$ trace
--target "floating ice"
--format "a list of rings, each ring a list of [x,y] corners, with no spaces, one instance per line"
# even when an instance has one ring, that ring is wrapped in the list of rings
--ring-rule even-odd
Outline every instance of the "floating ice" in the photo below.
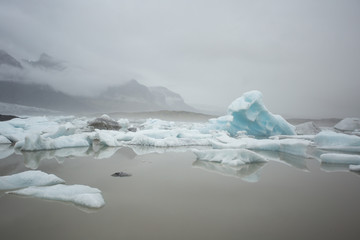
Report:
[[[279,140],[265,139],[259,139],[247,138],[235,139],[230,137],[222,136],[221,138],[217,138],[217,141],[210,141],[214,149],[231,149],[244,148],[254,150],[275,151],[288,153],[294,155],[300,156],[307,157],[307,149],[310,144],[310,142],[306,140],[300,139],[283,139]]]
[[[350,171],[354,171],[359,172],[360,170],[360,165],[349,165],[349,169]]]
[[[261,92],[257,91],[251,91],[243,94],[243,96],[239,98],[232,102],[228,108],[228,114],[234,118],[226,123],[221,119],[214,125],[218,124],[221,126],[225,126],[228,131],[232,136],[236,135],[238,131],[246,131],[248,135],[259,136],[264,137],[276,135],[295,135],[295,127],[290,124],[283,118],[279,115],[274,115],[266,109],[264,105],[262,100],[262,96]]]
[[[32,171],[27,171],[7,176],[1,176],[0,179],[0,190],[6,190],[22,188],[32,186],[40,186],[57,184],[64,183],[65,181],[52,174],[48,174],[41,171],[34,171],[30,170]]]
[[[131,145],[140,145],[144,146],[161,147],[171,147],[192,146],[206,146],[210,144],[208,140],[209,139],[200,139],[186,138],[168,137],[161,139],[152,138],[145,135],[140,135],[140,134],[135,136],[132,140],[127,142],[126,144]]]
[[[345,164],[360,165],[360,155],[341,154],[337,153],[325,153],[320,156],[322,162],[326,163]]]
[[[351,152],[360,152],[360,137],[341,133],[338,133],[330,131],[324,131],[322,132],[321,132],[315,136],[314,141],[317,146],[322,149],[333,150]]]
[[[315,123],[310,121],[311,122],[306,122],[295,126],[296,128],[296,133],[300,135],[315,135],[321,131],[322,130],[318,127],[317,127]]]
[[[52,138],[41,136],[43,135],[35,134],[29,135],[25,137],[24,141],[20,141],[15,144],[15,148],[18,148],[23,151],[49,150],[65,148],[82,147],[86,147],[90,145],[90,141],[89,134],[84,133],[80,134],[76,134],[68,136],[62,136],[54,139]]]
[[[360,119],[358,118],[345,118],[335,125],[334,128],[341,131],[351,131],[360,130]]]
[[[0,136],[0,144],[11,144],[11,141],[7,138],[1,135]]]
[[[76,205],[89,208],[100,208],[104,206],[105,202],[103,198],[100,190],[96,188],[92,188],[88,186],[80,185],[69,185],[57,184],[59,185],[36,187],[30,187],[14,191],[7,192],[7,193],[34,197],[51,200],[70,202],[74,203]]]
[[[195,155],[196,155],[198,160],[202,160],[222,163],[223,164],[227,164],[233,166],[237,166],[249,163],[255,163],[268,162],[265,158],[258,154],[249,150],[243,149],[224,149],[220,150],[216,149],[206,150],[196,150],[194,149],[193,151]]]

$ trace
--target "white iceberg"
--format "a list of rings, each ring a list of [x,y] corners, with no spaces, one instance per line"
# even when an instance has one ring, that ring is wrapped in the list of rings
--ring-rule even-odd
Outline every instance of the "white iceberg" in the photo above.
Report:
[[[360,155],[343,154],[337,153],[325,153],[320,156],[322,162],[327,163],[341,164],[345,164],[350,165],[348,164],[355,165],[359,165],[360,163]]]
[[[353,131],[360,130],[360,119],[358,118],[345,118],[335,125],[334,128],[341,131]]]
[[[12,143],[9,139],[4,136],[0,135],[0,144],[11,144]]]
[[[228,114],[233,117],[227,121],[229,122],[224,123],[224,118],[219,119],[219,121],[214,123],[215,125],[219,125],[219,127],[224,127],[233,137],[240,131],[246,131],[248,135],[250,135],[262,137],[266,137],[276,135],[295,135],[295,127],[287,122],[286,120],[279,115],[274,115],[270,112],[267,109],[263,103],[262,98],[262,93],[256,90],[244,93],[241,97],[232,102],[228,108]]]
[[[32,171],[27,171],[7,176],[1,176],[0,179],[0,190],[6,190],[22,188],[32,186],[38,186],[51,185],[63,183],[65,182],[64,180],[52,174],[48,174],[41,171],[34,171],[30,170]]]
[[[23,141],[20,141],[15,144],[15,148],[25,151],[47,150],[51,150],[65,148],[82,147],[86,147],[90,146],[91,140],[90,138],[91,134],[83,133],[79,133],[81,134],[77,134],[66,136],[62,136],[55,138],[46,137],[39,134],[35,134],[27,135]]]
[[[219,149],[202,150],[198,150],[194,149],[193,152],[197,157],[198,160],[202,160],[214,162],[218,162],[223,164],[227,164],[233,166],[237,166],[246,164],[251,163],[257,163],[268,162],[265,158],[258,154],[249,150],[243,149],[225,149],[217,150]]]
[[[70,202],[82,207],[93,208],[100,208],[104,206],[105,202],[102,195],[100,190],[96,188],[92,188],[88,186],[80,185],[68,185],[59,184],[51,186],[30,187],[14,191],[9,191],[7,193],[25,196],[30,196],[39,198],[43,199]]]
[[[352,152],[360,152],[360,137],[341,133],[337,133],[332,131],[323,131],[316,135],[314,139],[314,144],[315,142],[316,146],[322,149],[331,150],[341,151]]]
[[[311,122],[307,122],[300,124],[296,125],[295,128],[296,133],[300,135],[315,135],[321,131],[321,130],[314,122],[310,121]]]
[[[283,152],[298,156],[307,157],[307,152],[309,144],[310,146],[310,141],[305,140],[301,139],[283,139],[279,140],[267,139],[263,139],[245,138],[237,139],[225,136],[217,137],[216,141],[210,140],[211,143],[214,149],[233,149],[244,148],[254,150],[274,151],[279,152]]]
[[[349,170],[352,171],[359,172],[360,170],[360,164],[358,165],[349,165]]]

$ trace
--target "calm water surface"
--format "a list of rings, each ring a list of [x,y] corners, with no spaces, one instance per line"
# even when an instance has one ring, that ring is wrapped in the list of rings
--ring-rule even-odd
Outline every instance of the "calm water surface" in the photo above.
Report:
[[[65,180],[67,184],[81,184],[98,188],[102,191],[106,204],[103,208],[92,211],[86,211],[72,204],[10,195],[0,192],[0,227],[1,239],[185,239],[358,239],[360,234],[358,223],[360,215],[360,176],[350,172],[327,172],[322,169],[327,169],[314,159],[288,159],[287,163],[272,161],[265,164],[247,166],[237,169],[230,168],[215,164],[197,161],[194,154],[189,151],[183,152],[151,153],[137,156],[131,148],[122,148],[109,158],[98,159],[92,156],[70,158],[46,159],[45,155],[52,156],[51,152],[38,156],[25,156],[15,154],[0,160],[0,175],[7,175],[27,170],[30,167],[54,174]],[[110,175],[119,171],[131,173],[131,177],[115,178]]]

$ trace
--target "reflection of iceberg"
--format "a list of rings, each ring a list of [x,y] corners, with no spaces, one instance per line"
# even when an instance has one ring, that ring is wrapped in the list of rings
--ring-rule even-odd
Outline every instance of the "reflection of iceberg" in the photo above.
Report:
[[[120,148],[114,147],[107,147],[101,146],[97,148],[80,147],[74,148],[66,148],[54,150],[30,151],[20,151],[18,152],[24,156],[24,163],[27,168],[33,169],[37,169],[39,166],[41,161],[51,159],[55,159],[60,165],[67,159],[77,157],[83,157],[90,156],[96,159],[100,159],[109,158],[115,154]]]
[[[104,206],[105,202],[101,194],[100,190],[96,188],[92,188],[88,186],[80,185],[68,185],[58,184],[51,186],[30,187],[20,190],[7,192],[7,193],[25,196],[30,196],[39,198],[43,199],[61,201],[67,202],[71,202],[78,206],[82,207],[93,208],[100,208]]]
[[[266,159],[278,162],[283,163],[290,166],[297,168],[304,171],[309,171],[306,164],[306,159],[303,157],[297,156],[290,154],[281,152],[265,151],[254,151],[257,153],[265,157]]]
[[[88,152],[88,147],[82,148],[67,148],[55,150],[39,151],[22,151],[21,153],[23,154],[24,158],[24,163],[27,168],[34,169],[38,169],[39,165],[42,160],[50,159],[54,159],[54,158],[60,163],[64,162],[64,158],[77,157],[86,156],[88,155],[87,150]]]
[[[26,171],[24,172],[23,172],[7,176],[4,176],[0,177],[0,190],[6,190],[22,188],[32,186],[38,186],[51,185],[55,184],[64,183],[65,181],[52,174],[48,174],[41,171]]]
[[[195,155],[196,155],[198,160],[217,162],[234,166],[242,165],[252,163],[267,162],[267,160],[262,156],[256,153],[246,149],[222,149],[220,150],[216,149],[200,150],[194,149],[192,150]]]
[[[235,166],[224,165],[219,163],[206,161],[196,160],[193,164],[194,167],[206,170],[212,172],[214,172],[228,176],[231,176],[238,177],[245,181],[250,182],[258,182],[260,178],[260,169],[267,163],[257,163],[247,164],[239,166],[233,167]]]
[[[134,145],[130,145],[126,147],[128,147],[132,149],[135,153],[137,155],[144,155],[152,153],[158,153],[175,152],[185,152],[191,150],[187,147],[156,147],[150,146]]]
[[[328,163],[322,162],[320,166],[323,171],[328,172],[349,172],[349,164],[340,164]]]

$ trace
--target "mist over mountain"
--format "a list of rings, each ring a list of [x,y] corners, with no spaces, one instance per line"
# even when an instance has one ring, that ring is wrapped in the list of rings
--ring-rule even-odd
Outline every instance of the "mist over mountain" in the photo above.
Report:
[[[140,83],[135,79],[106,87],[105,83],[103,89],[99,88],[97,92],[90,95],[74,95],[62,90],[63,85],[70,84],[76,84],[77,79],[86,77],[91,75],[91,73],[83,74],[72,74],[71,68],[66,65],[64,61],[61,61],[45,53],[41,54],[37,61],[23,60],[23,64],[6,52],[2,50],[0,52],[0,62],[2,66],[0,69],[0,102],[43,108],[60,111],[69,112],[127,112],[150,111],[166,110],[189,111],[197,111],[185,103],[182,97],[178,94],[164,87],[148,87]],[[87,88],[87,85],[82,85],[81,88]],[[104,79],[97,79],[98,83]],[[73,85],[64,87],[71,88]],[[89,80],[93,82],[93,78]]]
[[[0,49],[0,66],[2,65],[6,65],[18,68],[23,68],[20,62],[15,59],[15,58],[10,55],[5,51]]]
[[[46,69],[58,70],[60,71],[66,69],[66,67],[64,61],[60,61],[45,53],[42,53],[36,61],[28,60],[24,59],[23,61],[28,64],[34,67],[36,67]]]

